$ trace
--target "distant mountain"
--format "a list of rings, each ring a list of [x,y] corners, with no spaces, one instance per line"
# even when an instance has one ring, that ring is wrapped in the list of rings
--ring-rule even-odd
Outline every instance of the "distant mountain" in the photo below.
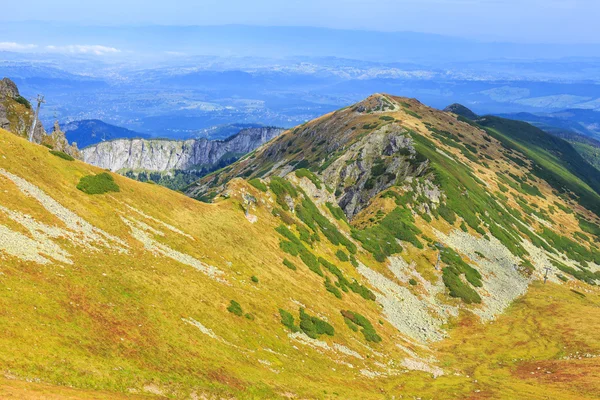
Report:
[[[465,117],[465,118],[473,120],[478,118],[478,115],[476,114],[468,108],[460,104],[456,103],[454,103],[444,109],[443,111],[448,112],[454,113],[454,114]]]
[[[137,132],[121,127],[108,124],[100,120],[93,119],[91,120],[85,120],[75,121],[64,124],[63,129],[69,142],[76,142],[80,148],[86,147],[103,141],[121,138],[150,138],[150,135]]]
[[[529,113],[525,112],[497,114],[500,117],[528,122],[529,123],[551,133],[563,131],[571,131],[600,141],[600,111],[581,109],[568,109],[550,113]]]
[[[253,123],[233,123],[231,124],[219,125],[206,128],[199,130],[194,136],[194,138],[205,138],[215,140],[221,140],[226,139],[236,134],[245,129],[254,128],[260,128],[264,125]]]

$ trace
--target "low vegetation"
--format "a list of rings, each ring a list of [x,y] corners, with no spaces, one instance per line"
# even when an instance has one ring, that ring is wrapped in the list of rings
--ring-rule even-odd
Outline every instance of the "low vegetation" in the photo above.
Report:
[[[89,175],[81,178],[79,184],[78,182],[77,188],[83,192],[91,195],[102,194],[110,192],[119,192],[120,189],[111,174],[105,172],[95,175]]]
[[[482,287],[481,276],[479,272],[468,264],[453,250],[449,248],[444,248],[441,252],[441,260],[447,265],[443,269],[443,273],[442,277],[445,285],[449,290],[450,296],[460,298],[467,304],[481,302],[481,298],[477,292],[461,279],[463,275],[470,285],[477,287]]]
[[[362,329],[361,332],[366,340],[370,342],[378,343],[382,341],[382,339],[377,333],[371,323],[365,317],[358,313],[352,311],[346,310],[342,310],[341,313],[345,320],[348,327],[354,331],[357,331],[359,325]]]
[[[233,314],[237,316],[241,316],[244,314],[241,305],[236,301],[231,299],[230,304],[227,308],[228,311]]]
[[[67,161],[74,161],[75,159],[71,156],[61,151],[50,150],[49,152],[54,155]]]

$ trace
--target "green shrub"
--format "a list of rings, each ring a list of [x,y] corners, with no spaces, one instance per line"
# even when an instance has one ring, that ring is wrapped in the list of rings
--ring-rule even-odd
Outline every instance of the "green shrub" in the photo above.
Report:
[[[280,247],[282,251],[295,257],[299,255],[298,246],[292,242],[291,242],[284,240],[280,240]]]
[[[295,224],[295,220],[288,213],[277,207],[274,207],[272,211],[272,215],[281,218],[282,221],[287,225],[291,225]]]
[[[443,274],[442,278],[445,285],[449,290],[450,296],[460,298],[467,304],[476,303],[481,303],[481,299],[478,293],[466,284],[460,279],[460,273],[457,272],[455,268],[451,267],[445,267],[443,270]]]
[[[293,256],[299,256],[308,268],[320,276],[323,276],[323,272],[320,268],[319,263],[317,257],[313,254],[300,242],[297,243],[284,240],[280,240],[280,248],[285,252]]]
[[[237,316],[241,316],[244,314],[241,306],[239,303],[231,299],[230,304],[227,308],[227,310]]]
[[[305,177],[309,179],[318,189],[321,189],[322,185],[320,179],[311,171],[305,168],[300,168],[295,171],[295,175],[299,178]]]
[[[455,212],[444,204],[441,204],[437,209],[438,212],[440,216],[450,224],[454,224],[456,220],[456,216]]]
[[[355,254],[357,250],[356,245],[343,235],[327,218],[322,215],[316,205],[312,201],[305,197],[301,203],[301,204],[296,207],[297,216],[309,227],[316,232],[317,226],[325,236],[332,244],[337,245],[341,244],[345,246],[350,253]]]
[[[263,192],[267,192],[268,189],[266,185],[258,178],[254,178],[249,181],[249,183],[257,189]]]
[[[419,283],[413,278],[410,278],[409,280],[409,284],[413,286],[415,286]]]
[[[557,268],[563,272],[568,274],[572,276],[577,279],[592,285],[594,285],[596,280],[600,280],[600,271],[596,272],[593,272],[587,269],[583,268],[576,269],[568,266],[557,260],[551,259],[551,263]]]
[[[580,229],[583,231],[596,236],[596,237],[600,238],[600,226],[594,223],[590,222],[586,220],[580,216],[577,216],[579,223]]]
[[[335,332],[333,327],[327,322],[322,320],[317,317],[311,316],[305,312],[304,308],[300,308],[300,328],[305,334],[311,338],[316,339],[322,334],[326,334],[330,336],[333,336]]]
[[[252,282],[257,283],[259,282],[259,279],[255,276],[253,275],[251,278]]]
[[[342,310],[341,313],[345,321],[347,320],[346,324],[353,330],[356,331],[350,323],[362,327],[362,333],[366,340],[372,342],[379,343],[382,339],[376,332],[374,328],[370,322],[365,317],[358,313],[347,310]]]
[[[14,98],[14,99],[16,102],[21,104],[28,108],[28,109],[32,109],[32,107],[30,103],[27,99],[20,95],[19,95]]]
[[[483,285],[481,281],[482,278],[479,272],[464,261],[453,249],[446,247],[441,252],[441,260],[449,266],[453,267],[459,272],[465,274],[467,281],[476,287],[482,287]]]
[[[544,227],[540,235],[544,239],[549,243],[551,247],[564,253],[570,258],[581,263],[590,262],[594,262],[600,265],[600,252],[595,248],[593,246],[591,251],[582,245],[566,237],[557,234],[549,229]]]
[[[375,160],[371,169],[371,176],[375,178],[381,175],[386,171],[386,167],[383,159],[379,158]]]
[[[298,245],[302,245],[302,244],[299,238],[295,235],[284,225],[279,225],[275,230],[280,234],[292,242]]]
[[[421,116],[415,112],[411,110],[404,109],[405,112],[410,115],[416,118],[421,119],[422,119],[422,116]]]
[[[254,315],[250,313],[246,313],[244,316],[245,318],[250,320],[252,321],[256,320],[255,319]]]
[[[94,195],[95,194],[103,194],[109,192],[119,192],[120,190],[119,186],[115,183],[113,177],[108,173],[104,172],[96,175],[89,175],[81,178],[76,188],[85,193]]]
[[[414,219],[409,209],[397,207],[384,218],[379,224],[372,227],[361,230],[352,230],[352,237],[360,241],[365,249],[373,254],[377,261],[383,262],[387,256],[398,253],[402,251],[402,247],[397,243],[396,239],[406,241],[411,243],[418,248],[423,248],[423,244],[419,240],[416,235],[422,233],[414,224]]]
[[[281,317],[281,323],[285,326],[289,328],[292,332],[299,332],[300,328],[299,327],[295,325],[294,318],[290,313],[282,309],[278,309]]]
[[[345,262],[349,261],[348,255],[344,252],[341,250],[337,250],[336,255],[337,258],[341,261]]]
[[[334,285],[332,283],[328,276],[327,278],[326,276],[325,283],[325,287],[327,291],[333,294],[339,299],[343,298],[342,297],[342,295],[339,289]]]
[[[62,159],[69,161],[74,161],[75,159],[71,156],[61,151],[50,150],[50,153]]]
[[[284,259],[283,262],[284,265],[288,268],[295,271],[297,268],[295,264],[294,264],[290,261],[288,259]]]
[[[359,328],[356,324],[349,319],[345,317],[344,316],[344,321],[346,324],[352,331],[357,332],[358,332]]]
[[[289,210],[289,207],[285,199],[287,194],[288,195],[293,198],[297,197],[298,193],[295,187],[288,181],[280,177],[274,176],[270,178],[269,188],[270,188],[276,196],[276,200],[279,205],[285,210]]]
[[[341,208],[332,204],[331,202],[326,202],[326,205],[329,210],[335,219],[345,221],[347,221],[346,216]]]
[[[543,198],[544,197],[537,186],[533,186],[523,182],[521,182],[520,185],[522,191],[530,195],[538,196]]]

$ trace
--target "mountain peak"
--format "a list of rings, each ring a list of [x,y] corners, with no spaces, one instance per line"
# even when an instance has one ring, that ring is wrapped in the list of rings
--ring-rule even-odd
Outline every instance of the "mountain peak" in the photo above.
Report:
[[[468,108],[458,103],[454,103],[444,108],[444,110],[442,111],[454,113],[455,114],[466,118],[472,120],[479,118],[480,117]]]

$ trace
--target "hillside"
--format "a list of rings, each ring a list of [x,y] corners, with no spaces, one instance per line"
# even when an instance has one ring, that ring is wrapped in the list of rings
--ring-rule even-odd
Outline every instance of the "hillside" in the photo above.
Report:
[[[557,192],[524,151],[509,146],[497,124],[486,128],[459,120],[455,115],[426,107],[415,100],[379,94],[288,131],[230,166],[211,174],[189,188],[189,194],[213,204],[201,202],[153,184],[137,182],[76,160],[69,161],[0,129],[0,266],[0,324],[5,332],[0,339],[0,397],[29,398],[257,398],[338,398],[343,399],[424,398],[593,399],[600,389],[600,338],[589,333],[600,329],[600,265],[598,217],[571,196]],[[576,176],[557,163],[559,176]]]

